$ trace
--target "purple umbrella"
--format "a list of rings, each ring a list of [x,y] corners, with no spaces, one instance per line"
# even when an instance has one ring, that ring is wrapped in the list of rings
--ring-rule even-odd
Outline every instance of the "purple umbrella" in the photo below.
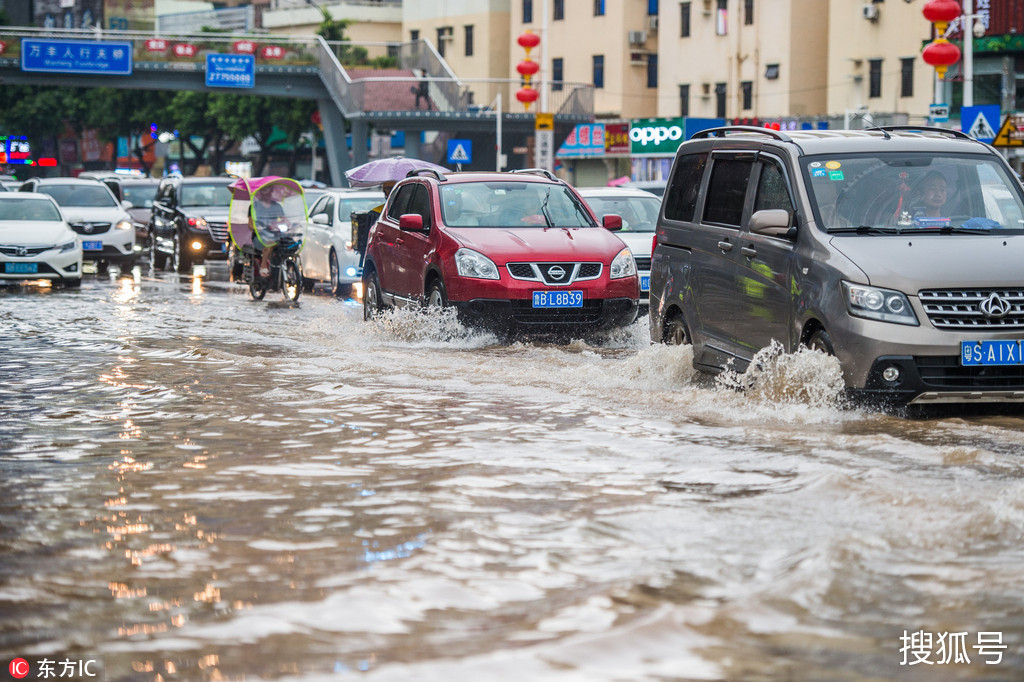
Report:
[[[398,156],[375,160],[360,165],[345,172],[346,177],[352,187],[365,187],[378,185],[389,181],[396,182],[405,178],[410,171],[425,169],[434,170],[440,173],[450,173],[449,169],[426,161]]]

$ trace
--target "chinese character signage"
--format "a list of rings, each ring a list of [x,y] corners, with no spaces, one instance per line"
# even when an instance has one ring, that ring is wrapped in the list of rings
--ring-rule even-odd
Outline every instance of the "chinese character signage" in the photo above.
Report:
[[[593,124],[579,124],[572,130],[558,150],[557,157],[562,158],[569,158],[603,156],[605,152],[604,134],[605,124],[595,123]]]
[[[77,41],[30,39],[22,39],[22,71],[116,75],[132,75],[132,46],[130,42]]]

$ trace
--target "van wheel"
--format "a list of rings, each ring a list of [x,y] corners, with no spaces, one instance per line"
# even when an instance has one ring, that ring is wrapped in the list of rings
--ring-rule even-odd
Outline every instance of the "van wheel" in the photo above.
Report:
[[[815,331],[807,341],[806,346],[811,350],[820,351],[830,356],[834,356],[834,349],[829,334],[823,328]]]
[[[668,345],[685,345],[690,344],[690,340],[686,328],[684,320],[681,314],[677,313],[665,322],[663,336],[663,342]]]

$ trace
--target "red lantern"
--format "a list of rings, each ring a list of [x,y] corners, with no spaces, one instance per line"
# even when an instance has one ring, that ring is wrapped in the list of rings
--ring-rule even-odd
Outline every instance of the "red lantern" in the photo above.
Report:
[[[530,103],[536,102],[540,94],[535,90],[531,88],[522,88],[516,92],[516,99],[528,107]]]
[[[955,0],[932,0],[923,6],[922,11],[925,18],[930,22],[938,24],[940,23],[944,25],[961,15],[962,9],[960,3]]]
[[[943,78],[947,67],[955,63],[960,59],[961,53],[959,48],[955,45],[943,39],[939,39],[931,43],[925,47],[922,53],[922,58],[924,62],[934,67],[940,79]]]
[[[538,63],[528,59],[517,63],[516,69],[520,74],[528,78],[532,76],[538,72],[540,67]]]
[[[528,51],[538,45],[540,41],[540,37],[528,30],[520,35],[517,40],[518,44]]]

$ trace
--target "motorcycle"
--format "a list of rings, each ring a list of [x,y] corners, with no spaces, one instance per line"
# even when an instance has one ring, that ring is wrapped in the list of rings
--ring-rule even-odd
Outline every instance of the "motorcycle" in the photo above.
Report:
[[[287,301],[297,301],[302,290],[303,278],[299,256],[303,243],[303,230],[308,218],[303,189],[297,180],[275,176],[240,178],[230,185],[232,199],[229,210],[229,228],[234,260],[241,264],[241,280],[248,285],[250,296],[255,300],[262,300],[268,291],[281,291]],[[268,249],[270,253],[266,269],[260,267]]]

